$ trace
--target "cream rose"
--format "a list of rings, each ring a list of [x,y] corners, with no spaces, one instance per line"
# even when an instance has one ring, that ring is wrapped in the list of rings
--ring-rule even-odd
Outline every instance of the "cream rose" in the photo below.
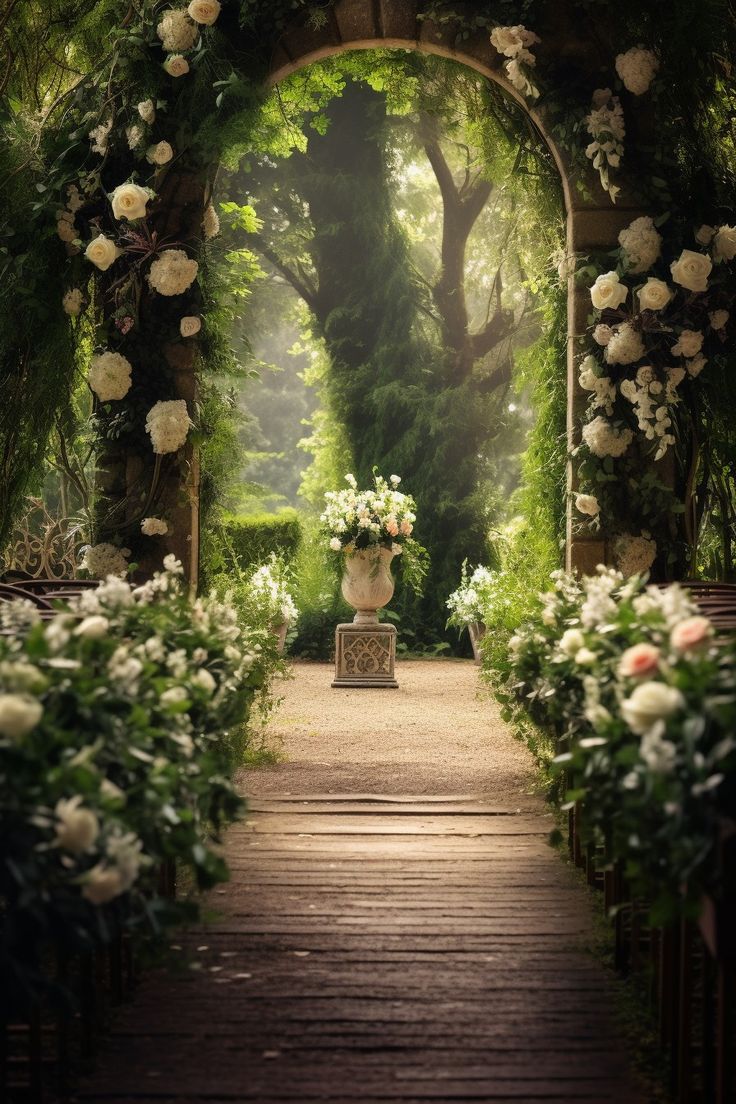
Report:
[[[116,219],[123,219],[133,220],[146,217],[146,205],[150,197],[148,190],[133,183],[125,183],[115,188],[111,196],[111,201],[113,214]]]
[[[337,552],[341,551],[342,547],[342,543],[338,537],[332,537],[329,542],[329,546],[331,550]]]
[[[659,681],[648,681],[636,687],[630,696],[621,703],[621,711],[623,718],[634,733],[644,735],[659,721],[666,720],[685,706],[685,701],[680,691]]]
[[[149,99],[140,102],[137,106],[138,113],[143,121],[149,124],[153,124],[155,122],[156,114],[155,106],[153,100],[149,98]]]
[[[618,668],[619,677],[638,678],[652,675],[657,671],[661,655],[659,648],[647,643],[640,643],[625,650],[621,656]]]
[[[81,807],[82,803],[81,795],[70,799],[60,799],[55,806],[55,812],[57,820],[55,828],[57,846],[75,854],[81,854],[91,849],[99,834],[99,825],[98,818],[92,810]]]
[[[680,652],[684,652],[700,648],[708,642],[713,634],[713,626],[709,619],[703,616],[693,616],[678,623],[672,630],[670,640],[673,648]]]
[[[191,337],[197,334],[201,329],[201,319],[197,316],[185,316],[180,321],[180,333],[183,338]]]
[[[163,67],[167,74],[175,78],[185,75],[189,72],[189,63],[182,55],[176,54],[171,54],[164,63]]]
[[[615,270],[599,275],[590,291],[592,304],[597,309],[602,310],[606,308],[617,309],[626,299],[628,295],[628,290],[620,281]]]
[[[7,693],[0,693],[0,735],[12,740],[19,740],[28,734],[39,722],[43,714],[43,707],[37,700],[19,694]]]
[[[199,24],[209,26],[215,23],[221,11],[221,5],[219,0],[192,0],[187,9],[189,17]]]
[[[82,896],[93,905],[98,906],[108,903],[123,892],[124,884],[122,875],[117,869],[98,864],[87,873],[82,890]]]
[[[565,631],[559,641],[559,648],[566,656],[573,657],[585,646],[585,641],[582,632],[578,629],[573,628]]]
[[[600,510],[598,501],[595,496],[583,494],[577,494],[575,501],[576,509],[582,514],[594,517],[598,515]]]
[[[172,147],[167,141],[162,141],[149,147],[146,153],[146,158],[149,163],[159,166],[165,165],[173,158],[174,152]]]
[[[712,244],[713,255],[716,260],[724,260],[728,261],[733,260],[736,255],[736,227],[732,227],[727,225],[723,225],[717,229]]]
[[[671,350],[672,354],[690,358],[695,356],[701,352],[704,338],[703,332],[684,329],[681,332],[678,340]]]
[[[101,234],[90,242],[85,251],[85,257],[101,271],[106,271],[115,261],[120,256],[122,252],[111,239]]]
[[[690,291],[697,293],[706,291],[708,286],[708,278],[712,269],[712,263],[710,258],[701,253],[685,249],[681,254],[677,261],[673,262],[670,267],[673,279],[676,283]]]
[[[650,277],[642,288],[638,291],[638,297],[640,309],[656,310],[660,310],[667,306],[673,297],[673,292],[665,282],[654,277]]]
[[[107,618],[101,615],[90,615],[83,619],[74,631],[74,635],[87,639],[95,640],[104,637],[107,633],[109,629],[109,622]]]
[[[729,310],[721,309],[709,313],[709,320],[711,325],[714,330],[722,330],[726,325],[730,317]]]

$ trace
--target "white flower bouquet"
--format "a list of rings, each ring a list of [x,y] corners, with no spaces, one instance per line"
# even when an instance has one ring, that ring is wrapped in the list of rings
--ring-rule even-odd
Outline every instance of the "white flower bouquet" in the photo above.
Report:
[[[264,618],[267,623],[275,627],[285,622],[292,625],[298,620],[298,610],[291,593],[291,574],[282,560],[272,553],[267,562],[256,569],[249,579],[249,584],[254,600],[264,612]]]
[[[463,564],[461,582],[458,588],[449,595],[446,604],[450,611],[447,626],[454,626],[461,630],[473,623],[482,623],[484,619],[484,610],[487,608],[496,573],[481,565],[475,568],[473,572],[469,573],[467,560]]]
[[[378,474],[374,475],[375,487],[369,490],[358,491],[355,476],[349,473],[344,477],[348,485],[344,490],[325,493],[326,507],[320,519],[331,552],[350,555],[363,550],[386,548],[396,556],[402,555],[402,570],[405,580],[419,594],[426,569],[426,552],[412,536],[416,519],[416,504],[412,496],[397,490],[402,478],[394,474],[387,480]]]

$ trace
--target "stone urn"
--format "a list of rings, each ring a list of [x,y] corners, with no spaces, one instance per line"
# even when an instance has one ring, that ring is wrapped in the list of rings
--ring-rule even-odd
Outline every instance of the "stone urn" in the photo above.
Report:
[[[344,598],[356,611],[353,621],[357,624],[378,624],[377,610],[386,606],[393,596],[394,590],[394,582],[390,568],[394,553],[389,549],[382,546],[373,547],[346,555],[341,587]]]
[[[480,666],[482,661],[482,657],[480,645],[486,634],[486,627],[484,623],[480,622],[471,622],[467,625],[473,652],[475,665]]]

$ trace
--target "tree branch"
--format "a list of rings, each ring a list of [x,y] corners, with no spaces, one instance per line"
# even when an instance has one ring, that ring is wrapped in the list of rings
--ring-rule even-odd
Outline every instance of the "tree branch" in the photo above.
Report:
[[[307,279],[305,273],[300,269],[299,274],[286,264],[260,234],[254,233],[249,236],[257,251],[272,264],[300,296],[311,310],[316,310],[317,291]]]

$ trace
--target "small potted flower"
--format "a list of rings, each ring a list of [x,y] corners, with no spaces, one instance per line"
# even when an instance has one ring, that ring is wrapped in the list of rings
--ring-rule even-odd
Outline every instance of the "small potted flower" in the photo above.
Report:
[[[279,652],[283,654],[290,625],[294,624],[298,617],[298,611],[289,589],[291,580],[288,567],[272,552],[268,561],[257,569],[250,578],[249,583],[253,598],[259,607],[264,610],[272,631],[277,638]]]
[[[488,596],[494,580],[494,573],[484,566],[479,566],[469,575],[467,559],[463,564],[461,584],[448,598],[446,604],[451,612],[447,622],[447,627],[454,625],[460,632],[467,627],[470,638],[476,665],[480,665],[481,660],[480,644],[486,633],[486,626],[484,622],[484,610],[487,606]]]

